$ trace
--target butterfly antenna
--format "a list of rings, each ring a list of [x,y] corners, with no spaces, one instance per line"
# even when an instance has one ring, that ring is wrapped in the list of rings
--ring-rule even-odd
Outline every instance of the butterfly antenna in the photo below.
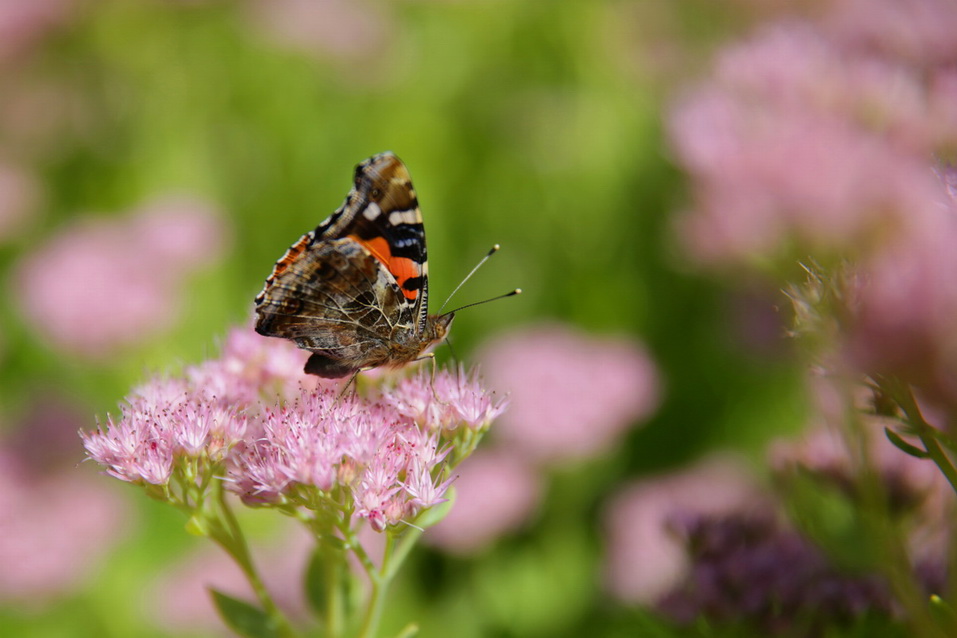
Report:
[[[444,342],[449,349],[452,359],[457,365],[459,361],[451,340],[449,335],[446,335]]]
[[[484,304],[493,301],[521,294],[523,292],[519,287],[509,292],[492,298],[464,305],[442,314],[442,316],[449,315],[470,307]]]
[[[442,311],[456,293],[475,273],[490,257],[500,249],[500,244],[495,244],[490,250],[466,276],[451,293],[445,301],[439,310],[439,314],[442,314]]]

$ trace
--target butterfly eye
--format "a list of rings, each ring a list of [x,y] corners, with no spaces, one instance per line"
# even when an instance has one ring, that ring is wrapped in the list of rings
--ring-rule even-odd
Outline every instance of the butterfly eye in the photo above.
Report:
[[[382,195],[382,190],[377,187],[373,187],[371,191],[371,196],[374,200],[378,200]]]

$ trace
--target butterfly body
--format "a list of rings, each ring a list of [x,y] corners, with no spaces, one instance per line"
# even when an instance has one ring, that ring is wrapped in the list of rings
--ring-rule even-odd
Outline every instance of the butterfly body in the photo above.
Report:
[[[445,337],[454,315],[428,315],[428,270],[424,226],[407,168],[394,154],[387,152],[373,156],[356,166],[354,185],[342,206],[312,231],[302,236],[279,260],[256,299],[256,331],[262,335],[286,338],[313,353],[306,365],[306,372],[329,378],[338,378],[380,366],[400,366],[420,358],[429,346]]]

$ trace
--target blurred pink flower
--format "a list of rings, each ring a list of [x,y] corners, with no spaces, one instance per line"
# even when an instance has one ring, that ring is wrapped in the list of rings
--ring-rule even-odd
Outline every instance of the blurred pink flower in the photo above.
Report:
[[[0,162],[0,242],[7,241],[19,234],[37,214],[40,192],[39,186],[34,178],[24,170],[5,162]]]
[[[213,589],[255,604],[256,598],[238,565],[219,547],[209,547],[189,554],[170,566],[169,570],[159,576],[148,595],[146,605],[148,613],[159,626],[171,632],[216,632],[220,635],[234,635],[225,629],[212,601],[209,590]],[[315,541],[303,527],[288,525],[273,534],[273,538],[252,543],[253,558],[262,578],[278,606],[285,612],[295,617],[305,617],[307,608],[302,585],[305,570]]]
[[[475,554],[489,546],[499,536],[516,530],[529,520],[541,495],[541,483],[537,472],[526,463],[509,453],[494,448],[478,452],[458,468],[453,485],[455,489],[454,505],[445,518],[427,532],[425,541],[453,554]]]
[[[957,202],[949,192],[950,173],[948,169],[940,175],[945,182],[940,185],[935,205],[911,211],[912,227],[901,233],[881,251],[867,257],[860,263],[861,285],[857,286],[855,304],[850,310],[849,349],[855,361],[865,370],[871,372],[893,372],[907,377],[933,393],[957,402],[957,336],[953,329],[957,308],[957,252],[953,248],[957,240]]]
[[[337,60],[368,60],[384,51],[391,39],[387,24],[382,12],[382,5],[353,0],[249,0],[250,23],[277,44],[315,56]]]
[[[766,511],[769,503],[738,462],[725,458],[712,458],[678,473],[639,480],[623,489],[608,506],[605,518],[607,539],[607,552],[604,562],[605,585],[616,598],[629,603],[654,604],[683,580],[690,566],[690,560],[680,540],[670,529],[670,525],[678,518],[687,514],[719,517],[723,515]]]
[[[826,21],[837,37],[862,48],[871,48],[884,54],[905,59],[920,65],[939,65],[957,62],[957,41],[954,37],[954,29],[957,24],[957,5],[950,0],[834,0],[826,14]]]
[[[56,348],[91,358],[105,358],[121,347],[136,344],[170,327],[179,312],[179,290],[186,275],[222,255],[226,230],[221,220],[206,205],[190,200],[163,200],[147,206],[122,219],[86,219],[64,228],[20,262],[15,273],[16,299],[29,323]]]
[[[0,566],[0,599],[28,606],[41,606],[51,598],[69,593],[92,577],[99,562],[126,532],[130,513],[123,498],[88,472],[73,468],[34,474],[5,448],[0,448]]]
[[[627,430],[652,414],[659,404],[659,379],[654,363],[641,345],[634,341],[622,338],[596,338],[556,324],[530,327],[499,338],[488,344],[477,357],[491,386],[509,394],[509,407],[496,426],[500,442],[518,454],[547,462],[590,458],[601,454],[613,446]]]
[[[73,0],[0,0],[0,62],[11,58],[29,49],[39,40],[50,31],[65,22],[71,15]]]
[[[811,24],[788,22],[767,27],[751,40],[728,48],[718,58],[713,76],[676,106],[669,127],[680,160],[696,179],[697,209],[682,219],[680,229],[696,257],[706,261],[744,261],[792,256],[781,248],[799,240],[799,250],[861,248],[894,235],[898,227],[908,225],[911,211],[935,205],[938,190],[927,167],[930,152],[955,142],[955,128],[947,117],[938,117],[941,85],[927,85],[920,73],[896,62],[860,54],[834,42]]]

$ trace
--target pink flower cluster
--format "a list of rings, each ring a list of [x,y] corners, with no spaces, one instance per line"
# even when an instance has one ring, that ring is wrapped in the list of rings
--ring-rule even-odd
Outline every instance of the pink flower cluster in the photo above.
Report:
[[[627,430],[652,415],[660,401],[660,383],[656,367],[645,349],[633,340],[621,338],[595,338],[558,324],[529,327],[498,339],[478,354],[491,386],[510,391],[510,408],[496,431],[507,447],[517,450],[524,456],[548,463],[581,460],[595,457],[611,448]]]
[[[121,219],[85,219],[66,227],[20,261],[15,274],[16,299],[22,313],[33,327],[55,347],[85,357],[102,358],[122,347],[137,343],[168,328],[176,318],[180,306],[179,291],[186,277],[195,270],[211,263],[223,253],[226,231],[220,218],[205,204],[188,199],[164,199],[152,203]]]
[[[107,489],[94,477],[74,470],[44,471],[41,477],[31,474],[6,448],[0,448],[0,562],[0,600],[14,600],[31,607],[41,607],[51,599],[80,587],[114,546],[127,532],[132,512],[121,496]]]
[[[605,564],[605,583],[610,592],[621,601],[653,605],[685,578],[691,566],[690,559],[677,536],[669,529],[674,517],[692,512],[697,515],[720,516],[735,512],[764,512],[771,502],[754,483],[753,478],[741,467],[740,458],[714,457],[675,473],[636,481],[622,489],[609,504],[605,524],[608,546]]]
[[[933,152],[957,144],[957,72],[945,66],[927,73],[895,60],[860,51],[828,33],[821,25],[784,21],[766,27],[753,38],[724,50],[718,57],[712,77],[678,104],[671,118],[671,133],[680,161],[694,175],[697,194],[695,212],[683,219],[681,230],[695,255],[705,261],[745,261],[775,257],[798,240],[800,250],[843,250],[850,244],[879,245],[899,231],[930,223],[943,191],[931,168]],[[875,0],[874,5],[888,4],[889,0]]]
[[[29,50],[40,40],[52,30],[66,22],[73,10],[74,0],[37,0],[29,2],[20,2],[16,0],[0,0],[0,63],[15,60],[18,55]]]
[[[752,37],[720,52],[712,75],[676,105],[669,123],[679,160],[694,178],[695,210],[681,219],[680,230],[695,257],[704,262],[767,269],[791,276],[798,260],[812,259],[827,271],[842,263],[852,288],[843,295],[846,307],[823,309],[823,313],[841,313],[840,349],[860,371],[898,374],[950,403],[957,402],[957,338],[953,325],[957,304],[957,200],[954,195],[955,169],[937,158],[953,157],[957,139],[957,10],[950,0],[831,0],[811,20],[786,19],[766,25]]]
[[[629,430],[642,424],[656,409],[660,399],[660,380],[652,359],[638,342],[623,338],[597,338],[558,323],[526,327],[491,341],[478,355],[491,386],[509,392],[509,411],[497,422],[494,444],[482,450],[462,469],[456,481],[456,505],[425,540],[456,554],[472,554],[488,546],[494,539],[527,523],[533,516],[542,493],[544,468],[592,460],[613,448]],[[473,414],[482,414],[484,405],[472,407]]]
[[[461,431],[482,433],[505,407],[462,369],[413,376],[372,398],[340,394],[338,386],[302,378],[303,353],[287,342],[260,337],[248,329],[235,331],[228,337],[222,358],[187,369],[183,378],[155,380],[134,391],[122,407],[120,415],[92,433],[81,433],[89,457],[105,467],[108,474],[125,481],[159,486],[196,484],[203,477],[225,477],[226,487],[251,505],[289,504],[315,508],[320,501],[353,513],[378,531],[414,518],[421,511],[442,502],[451,481],[448,458]]]

